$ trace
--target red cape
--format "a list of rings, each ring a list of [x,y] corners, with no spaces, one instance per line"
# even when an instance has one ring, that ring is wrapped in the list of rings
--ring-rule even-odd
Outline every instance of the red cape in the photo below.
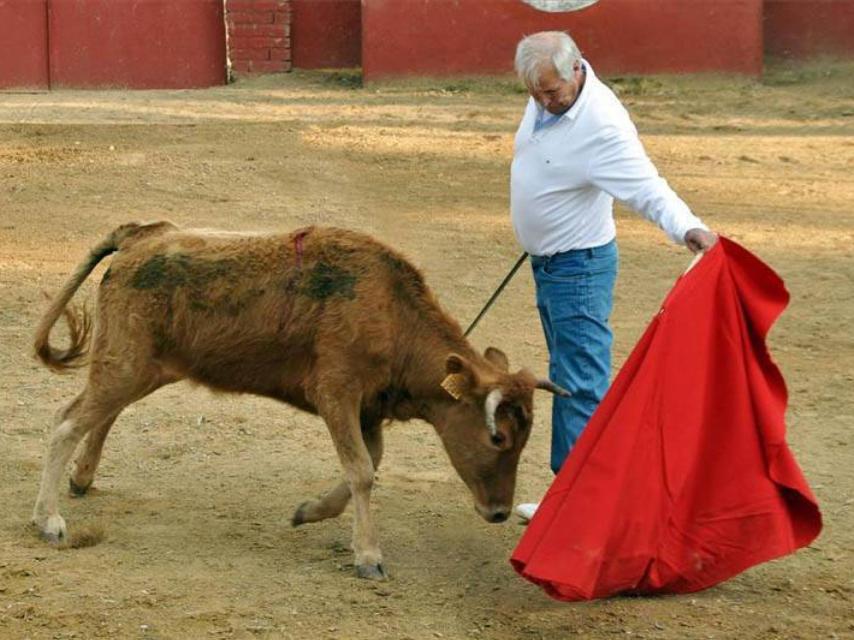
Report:
[[[522,576],[542,586],[553,597],[564,600],[584,600],[622,593],[686,593],[710,587],[756,564],[786,554],[810,543],[821,531],[821,516],[815,499],[785,441],[784,415],[787,402],[785,383],[767,350],[764,337],[789,300],[782,281],[770,268],[734,242],[722,238],[692,269],[678,280],[613,383],[539,507],[512,556],[511,563]]]

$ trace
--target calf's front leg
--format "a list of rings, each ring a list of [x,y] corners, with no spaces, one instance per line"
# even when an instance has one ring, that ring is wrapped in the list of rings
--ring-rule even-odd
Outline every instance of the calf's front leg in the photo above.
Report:
[[[370,496],[374,480],[375,469],[368,449],[362,437],[359,415],[360,396],[353,394],[346,394],[337,390],[333,393],[322,394],[326,400],[318,403],[319,412],[326,422],[337,451],[354,507],[354,525],[352,546],[354,551],[354,562],[357,575],[362,578],[379,580],[386,579],[376,533],[370,511]]]

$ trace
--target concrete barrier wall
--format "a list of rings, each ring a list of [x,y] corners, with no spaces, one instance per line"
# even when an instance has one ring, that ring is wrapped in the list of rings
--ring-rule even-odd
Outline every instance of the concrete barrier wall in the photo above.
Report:
[[[362,7],[362,0],[291,0],[293,15],[293,62],[295,67],[306,69],[356,67],[361,66],[362,25],[361,21]]]
[[[226,80],[225,29],[222,0],[68,0],[49,0],[49,51],[51,86],[77,87],[188,88],[224,84]]]
[[[569,30],[591,62],[604,73],[637,73],[719,71],[759,75],[764,53],[801,59],[824,54],[853,56],[854,48],[854,0],[604,0],[577,13],[550,13],[539,11],[520,0],[227,0],[233,64],[238,72],[264,72],[303,68],[362,66],[367,80],[388,76],[510,73],[516,43],[522,35],[545,29]],[[50,86],[160,88],[208,86],[225,82],[224,0],[0,0],[0,88],[19,87],[46,88]]]
[[[525,34],[548,29],[567,30],[575,38],[583,53],[601,71],[608,73],[699,72],[716,71],[759,75],[762,68],[762,0],[605,0],[581,11],[568,13],[549,13],[537,10],[518,0],[366,0],[362,7],[362,65],[366,80],[398,75],[484,74],[510,72],[516,42]]]
[[[819,55],[854,56],[854,0],[765,0],[765,15],[764,28],[765,52],[771,55],[799,59],[809,58]]]
[[[0,0],[0,88],[23,87],[39,88],[66,87],[190,88],[224,84],[226,80],[225,29],[222,0]]]
[[[0,88],[18,87],[23,88],[44,89],[49,86],[49,73],[47,49],[48,36],[47,27],[47,0],[0,0]]]

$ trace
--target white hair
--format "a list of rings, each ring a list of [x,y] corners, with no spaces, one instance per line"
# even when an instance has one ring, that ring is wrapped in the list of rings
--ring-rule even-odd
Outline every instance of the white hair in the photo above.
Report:
[[[526,86],[530,88],[539,89],[540,76],[544,66],[551,63],[561,78],[568,81],[573,75],[573,66],[581,60],[581,53],[574,41],[567,33],[560,31],[545,31],[532,34],[523,38],[518,44],[515,57],[515,69],[519,77]]]

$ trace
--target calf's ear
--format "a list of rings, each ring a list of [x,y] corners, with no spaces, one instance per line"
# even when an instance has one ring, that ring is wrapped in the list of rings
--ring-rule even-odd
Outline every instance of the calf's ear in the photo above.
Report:
[[[441,385],[451,396],[458,400],[470,393],[477,386],[476,378],[471,364],[465,357],[452,353],[446,358],[446,376],[442,382]]]
[[[487,360],[500,369],[505,372],[509,372],[509,361],[504,352],[494,347],[489,346],[485,351],[484,355]]]
[[[446,373],[451,374],[456,374],[471,370],[471,365],[467,359],[460,355],[452,352],[446,359]]]

